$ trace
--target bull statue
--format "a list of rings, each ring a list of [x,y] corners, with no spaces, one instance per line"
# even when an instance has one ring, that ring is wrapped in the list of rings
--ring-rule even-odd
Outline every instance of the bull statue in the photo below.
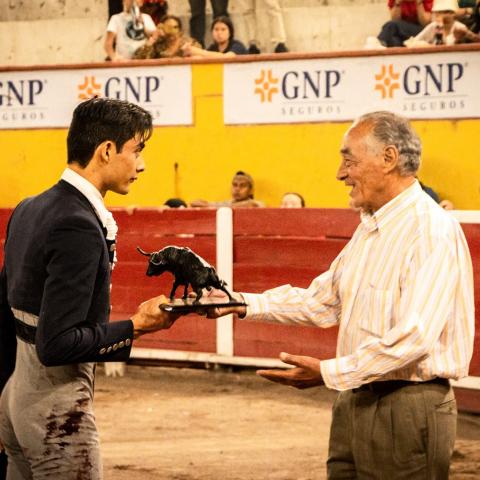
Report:
[[[194,303],[199,303],[203,293],[204,288],[210,291],[213,288],[221,290],[227,294],[230,302],[233,301],[232,295],[226,288],[226,283],[219,278],[214,268],[201,257],[187,247],[167,246],[158,251],[147,253],[139,247],[136,248],[142,255],[150,257],[146,274],[148,276],[157,276],[167,271],[174,275],[174,281],[172,289],[170,293],[170,300],[173,301],[177,289],[180,285],[184,285],[184,293],[182,298],[185,300],[188,295],[188,286],[191,286],[196,295]]]

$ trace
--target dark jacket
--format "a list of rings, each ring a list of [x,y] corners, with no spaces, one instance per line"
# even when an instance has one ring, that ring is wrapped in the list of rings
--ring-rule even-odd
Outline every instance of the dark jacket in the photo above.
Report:
[[[1,275],[0,306],[0,392],[13,368],[16,341],[10,307],[37,315],[39,319],[35,339],[36,350],[40,360],[45,366],[54,366],[72,363],[101,361],[124,361],[129,357],[133,335],[133,324],[131,320],[108,323],[110,307],[110,268],[105,233],[89,201],[75,187],[62,180],[53,187],[37,196],[29,198],[20,203],[14,211],[9,222],[5,247],[4,268]]]
[[[230,39],[230,40],[226,48],[226,49],[221,52],[222,53],[232,52],[238,55],[241,55],[249,53],[248,52],[246,48],[241,42],[234,39]],[[212,43],[208,48],[207,50],[210,51],[219,52],[218,46],[216,43]]]

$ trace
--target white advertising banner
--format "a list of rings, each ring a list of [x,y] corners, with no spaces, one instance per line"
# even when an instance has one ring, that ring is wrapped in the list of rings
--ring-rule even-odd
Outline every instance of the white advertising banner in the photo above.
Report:
[[[154,125],[192,125],[192,99],[191,66],[176,66],[85,69],[0,72],[0,129],[68,127],[72,117],[72,112],[78,103],[95,95],[130,101],[146,109],[152,114]]]
[[[478,92],[478,83],[480,76],[480,55],[476,52],[440,52],[436,53],[381,56],[332,58],[229,64],[224,65],[224,118],[226,124],[258,124],[342,121],[351,120],[364,113],[379,110],[389,110],[413,119],[480,118],[480,96]]]

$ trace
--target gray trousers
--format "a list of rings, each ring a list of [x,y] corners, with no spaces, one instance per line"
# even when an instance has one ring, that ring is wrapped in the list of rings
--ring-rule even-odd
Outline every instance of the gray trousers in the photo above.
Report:
[[[72,480],[82,479],[89,480],[100,480],[102,476],[99,442],[92,406],[95,363],[74,364],[58,367],[45,367],[39,361],[35,350],[35,346],[18,339],[16,363],[15,370],[4,389],[0,401],[0,437],[8,456],[7,480],[47,479]],[[35,317],[16,311],[15,315],[26,323],[35,325]]]
[[[427,384],[416,384],[398,389],[386,395],[381,395],[368,391],[344,391],[339,394],[334,405],[327,466],[328,479],[389,480],[448,480],[450,460],[455,442],[457,413],[456,402],[452,388],[448,386],[429,383]]]

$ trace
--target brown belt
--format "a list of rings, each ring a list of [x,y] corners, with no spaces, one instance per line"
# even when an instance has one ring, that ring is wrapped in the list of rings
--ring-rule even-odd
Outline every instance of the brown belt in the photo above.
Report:
[[[352,390],[354,393],[363,392],[370,392],[379,395],[385,395],[404,387],[412,386],[416,385],[437,384],[449,387],[450,384],[448,379],[435,377],[435,378],[425,381],[392,380],[371,382],[371,383],[364,384],[359,387]]]

